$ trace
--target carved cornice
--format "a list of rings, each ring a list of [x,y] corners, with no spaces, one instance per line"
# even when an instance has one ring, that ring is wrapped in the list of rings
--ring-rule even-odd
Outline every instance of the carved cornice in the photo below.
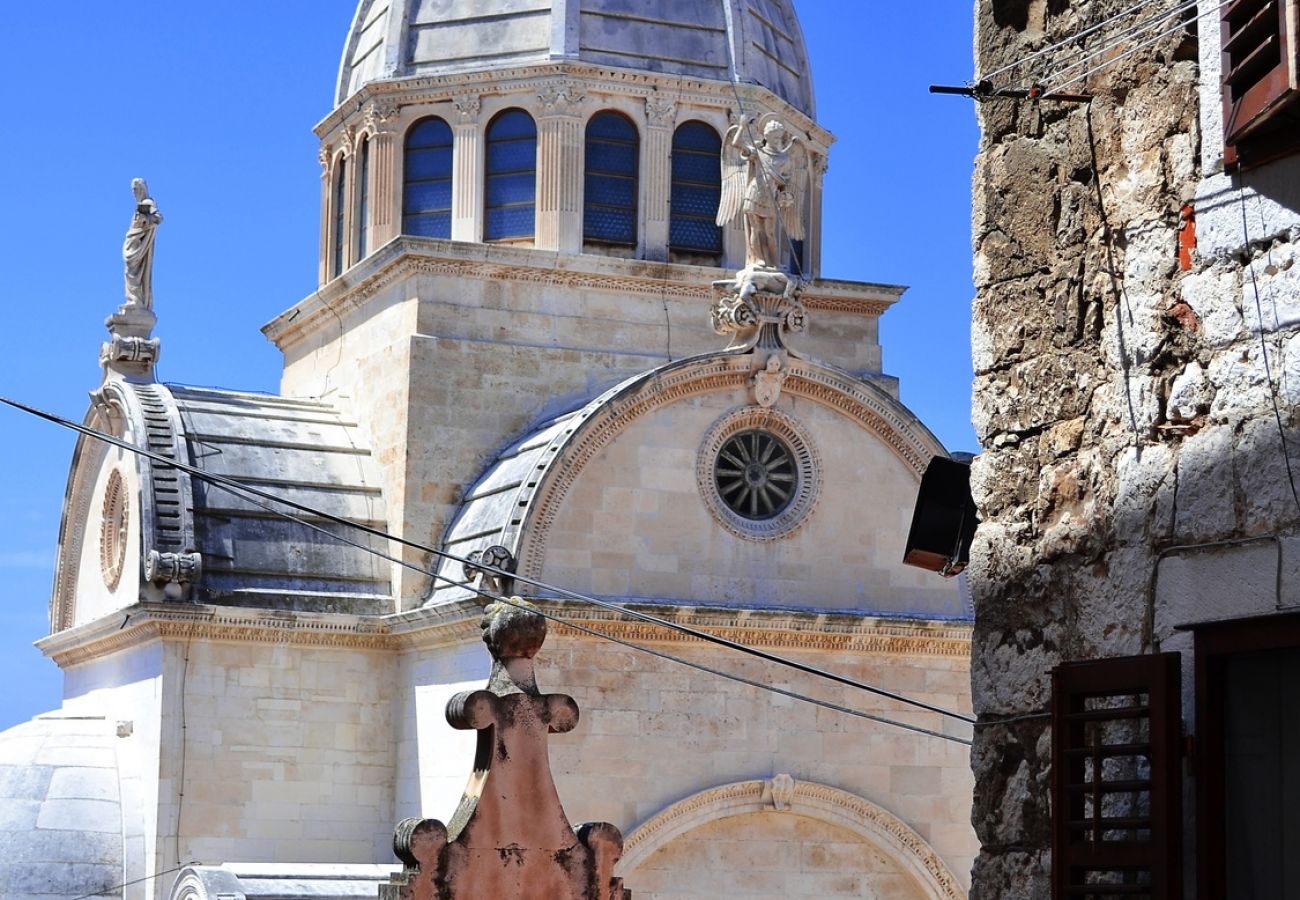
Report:
[[[789,814],[812,818],[849,830],[885,853],[899,868],[916,878],[930,896],[951,900],[963,900],[967,897],[953,871],[923,837],[891,812],[861,797],[829,785],[792,780],[786,775],[770,781],[747,781],[709,789],[672,805],[637,828],[625,841],[623,858],[616,870],[625,878],[659,850],[703,825],[727,817],[756,813]],[[781,802],[778,806],[771,802],[779,790]]]
[[[519,489],[512,520],[520,523],[504,528],[498,542],[511,549],[519,563],[520,575],[539,579],[544,564],[549,534],[564,499],[589,462],[630,425],[652,411],[691,396],[749,387],[751,356],[723,353],[671,364],[624,383],[576,414],[563,434],[557,436],[548,451],[546,472]],[[920,477],[933,456],[945,454],[942,444],[908,410],[881,390],[849,374],[817,363],[791,358],[784,391],[814,400],[844,414],[878,437]]]
[[[409,613],[378,617],[276,612],[209,606],[144,603],[113,614],[95,622],[56,633],[39,642],[39,648],[62,668],[81,664],[136,646],[157,641],[202,641],[262,645],[269,644],[399,653],[478,643],[482,605],[472,601],[420,609]],[[747,610],[680,608],[667,611],[674,620],[752,646],[775,650],[811,650],[968,660],[971,628],[963,623],[927,623],[826,613]],[[698,638],[659,628],[618,613],[577,604],[535,599],[557,618],[638,644],[704,644]],[[582,642],[600,640],[557,625],[557,636]],[[663,606],[644,606],[662,616],[667,612]]]
[[[339,106],[315,127],[316,136],[324,138],[345,122],[355,119],[368,101],[384,97],[406,106],[422,107],[452,101],[457,95],[507,96],[541,92],[561,77],[583,90],[587,95],[612,93],[647,98],[659,92],[675,97],[679,109],[691,106],[733,111],[738,90],[747,109],[758,114],[769,112],[783,115],[792,127],[825,148],[831,146],[835,136],[767,88],[754,84],[734,85],[731,81],[678,76],[572,61],[559,61],[486,71],[482,70],[370,82]]]
[[[483,259],[485,246],[403,236],[353,269],[357,272],[336,280],[263,327],[263,332],[283,350],[324,322],[336,327],[335,315],[360,312],[368,301],[389,287],[415,275],[437,275],[460,279],[540,284],[579,290],[611,291],[662,298],[712,301],[712,282],[720,270],[638,261],[627,261],[577,255],[559,257],[562,263],[572,261],[572,265],[557,265],[556,253],[519,248],[487,247],[487,252],[501,259]],[[871,317],[884,314],[902,293],[902,289],[886,285],[811,282],[801,297],[807,309]],[[615,268],[628,268],[628,272],[609,271]]]

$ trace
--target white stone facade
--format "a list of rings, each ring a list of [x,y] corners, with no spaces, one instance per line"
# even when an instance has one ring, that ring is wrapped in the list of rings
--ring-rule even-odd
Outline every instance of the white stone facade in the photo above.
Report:
[[[509,587],[560,618],[537,664],[542,689],[570,694],[584,710],[578,729],[551,742],[554,778],[571,820],[608,820],[629,839],[621,875],[636,897],[713,897],[720,883],[742,885],[740,896],[962,898],[974,856],[967,725],[583,604],[532,582],[554,582],[965,715],[969,712],[969,600],[962,585],[903,567],[901,557],[921,472],[944,447],[898,400],[897,382],[882,372],[878,322],[904,289],[819,279],[821,179],[832,137],[814,121],[810,75],[793,10],[785,0],[730,2],[719,26],[692,5],[664,0],[648,18],[604,3],[509,3],[501,61],[429,60],[429,34],[457,32],[482,4],[364,3],[346,45],[339,108],[318,126],[323,172],[320,288],[265,327],[286,358],[281,397],[156,385],[151,372],[110,362],[89,423],[160,454],[152,462],[84,440],[72,469],[49,636],[40,646],[66,672],[65,714],[114,722],[123,853],[123,899],[365,895],[392,870],[392,828],[404,816],[451,817],[474,758],[474,737],[446,724],[447,699],[482,683],[490,663],[478,630],[480,606],[459,560],[437,560],[427,547],[463,555],[504,547],[519,577]],[[778,116],[811,152],[801,280],[771,269],[756,274],[791,290],[767,298],[785,305],[773,345],[712,332],[710,313],[746,258],[742,228],[725,227],[717,254],[682,253],[671,246],[674,129],[703,121],[718,135],[757,113]],[[638,135],[636,242],[614,253],[584,240],[585,127],[600,111],[618,111]],[[533,234],[516,240],[484,241],[488,123],[507,110],[523,110],[537,125]],[[407,134],[431,115],[451,126],[450,237],[402,236]],[[788,472],[761,460],[765,485],[787,477],[798,499],[772,516],[727,505],[718,480],[725,441],[750,432],[779,438],[791,457]],[[834,705],[936,732],[931,736],[743,685],[564,627],[563,622]],[[201,476],[226,476],[301,504],[292,521]],[[655,48],[638,65],[610,63],[609,53]],[[609,22],[624,43],[600,43],[591,28]],[[556,44],[530,44],[543,17]],[[336,515],[382,533],[362,535],[330,519]],[[655,15],[678,47],[656,45]],[[172,459],[202,470],[181,481]],[[686,847],[708,847],[706,872]]]

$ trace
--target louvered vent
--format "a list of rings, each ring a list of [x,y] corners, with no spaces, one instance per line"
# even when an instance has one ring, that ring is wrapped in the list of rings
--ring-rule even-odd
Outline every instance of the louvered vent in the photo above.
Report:
[[[1253,138],[1282,125],[1295,126],[1295,102],[1297,98],[1297,19],[1300,15],[1300,0],[1237,0],[1224,9],[1222,25],[1223,53],[1226,160],[1229,166],[1261,156],[1261,148],[1241,146]],[[1269,150],[1281,149],[1276,143]]]
[[[1053,671],[1053,898],[1170,900],[1181,897],[1181,770],[1180,666],[1178,653],[1065,664]]]

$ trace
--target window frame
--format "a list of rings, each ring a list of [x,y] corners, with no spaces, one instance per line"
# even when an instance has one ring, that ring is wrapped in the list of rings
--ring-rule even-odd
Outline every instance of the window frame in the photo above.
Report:
[[[361,140],[357,155],[356,178],[356,193],[357,197],[355,231],[355,261],[364,260],[369,253],[371,200],[370,189],[371,161],[371,139],[367,136]]]
[[[1150,873],[1151,900],[1175,900],[1182,896],[1182,777],[1181,656],[1177,652],[1064,663],[1052,669],[1052,896],[1058,900],[1079,896],[1080,878],[1086,883],[1086,873],[1122,870]],[[1105,795],[1147,793],[1148,801],[1147,829],[1135,823],[1105,827],[1103,811],[1092,826],[1094,836],[1086,841],[1075,834],[1088,831],[1087,820],[1071,819],[1076,812],[1082,818],[1087,786],[1094,785],[1093,798]],[[1094,775],[1100,759],[1147,757],[1149,772],[1144,789],[1111,777],[1085,779],[1087,754],[1091,749]],[[1147,741],[1139,744],[1104,744],[1087,742],[1088,724],[1136,721],[1148,721]],[[1085,702],[1091,698],[1113,698],[1145,693],[1147,706],[1118,709],[1104,704],[1089,711]],[[1096,840],[1094,830],[1149,831],[1149,840]],[[1098,897],[1113,896],[1102,889],[1095,892]]]
[[[680,152],[691,153],[703,156],[702,152],[678,146],[679,135],[686,129],[695,126],[707,128],[717,140],[717,157],[719,174],[716,186],[720,202],[722,188],[721,171],[721,153],[724,138],[713,125],[702,119],[691,119],[679,124],[673,131],[671,145],[669,231],[668,248],[670,255],[674,253],[716,258],[719,265],[727,253],[724,229],[716,224],[717,210],[709,217],[678,211],[671,202],[679,184],[712,187],[716,185],[692,181],[678,177],[677,157]],[[673,239],[675,222],[679,217],[695,221],[707,220],[712,227],[717,228],[717,246],[707,249],[676,244]]]
[[[489,122],[484,132],[483,201],[483,242],[488,243],[510,243],[535,242],[537,234],[537,194],[539,135],[536,119],[526,109],[519,107],[510,107],[496,114]],[[493,172],[491,167],[493,143],[493,131],[507,117],[517,113],[527,118],[533,130],[529,138],[502,138],[498,143],[531,140],[533,148],[533,157],[530,167]],[[516,176],[525,173],[532,173],[532,189],[531,200],[527,203],[505,203],[494,206],[491,199],[493,178]],[[508,234],[493,235],[491,231],[492,211],[512,208],[521,209],[530,207],[533,212],[533,219],[531,227],[526,234]]]
[[[603,247],[635,250],[639,246],[640,234],[640,176],[642,141],[640,130],[632,119],[620,111],[608,109],[596,113],[587,122],[584,129],[584,154],[583,243]],[[593,208],[614,210],[630,213],[631,221],[631,240],[615,240],[591,235],[588,230],[588,215]],[[593,143],[626,144],[633,149],[633,161],[629,172],[593,171],[591,148]],[[631,181],[631,208],[595,203],[591,198],[590,185],[592,178],[618,178]],[[590,129],[603,118],[618,120],[627,126],[632,140],[624,142],[598,138],[594,141]]]
[[[407,130],[403,138],[402,203],[402,217],[401,234],[408,236],[436,239],[451,239],[454,223],[455,191],[455,131],[442,116],[428,115],[414,122]],[[410,143],[420,128],[437,122],[445,131],[449,161],[445,176],[440,174],[432,178],[412,179],[410,160],[412,151],[440,150],[445,145],[437,144],[412,148]],[[448,190],[448,203],[446,207],[412,210],[408,203],[407,191],[414,184],[434,184],[446,182]],[[433,235],[420,233],[411,229],[409,219],[439,215],[445,213],[447,217],[446,234]]]
[[[1224,150],[1224,165],[1228,170],[1258,165],[1300,150],[1300,0],[1237,0],[1222,11],[1220,33]],[[1274,40],[1278,46],[1278,63],[1251,76],[1251,64]],[[1276,8],[1276,29],[1270,26],[1269,8]],[[1254,40],[1242,40],[1253,33]]]
[[[1198,895],[1203,900],[1220,900],[1227,896],[1226,871],[1226,833],[1224,818],[1226,807],[1225,765],[1226,665],[1233,656],[1278,650],[1300,649],[1300,611],[1194,626],[1195,643],[1196,739],[1196,790]]]
[[[332,278],[338,278],[346,271],[348,242],[346,233],[348,192],[348,155],[342,154],[336,157],[332,195],[333,209],[332,226],[334,231],[331,251],[332,259],[331,264]]]

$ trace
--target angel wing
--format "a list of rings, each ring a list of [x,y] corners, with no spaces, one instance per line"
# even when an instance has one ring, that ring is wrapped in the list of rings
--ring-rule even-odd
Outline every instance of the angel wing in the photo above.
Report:
[[[737,145],[744,124],[732,126],[728,131],[724,140],[721,155],[721,195],[716,224],[724,227],[732,223],[742,210],[747,186],[748,174],[748,163]]]
[[[806,146],[803,141],[792,137],[787,152],[790,158],[791,167],[785,190],[790,199],[786,202],[779,204],[781,223],[789,240],[800,241],[805,238],[805,215],[809,188],[811,160]]]

